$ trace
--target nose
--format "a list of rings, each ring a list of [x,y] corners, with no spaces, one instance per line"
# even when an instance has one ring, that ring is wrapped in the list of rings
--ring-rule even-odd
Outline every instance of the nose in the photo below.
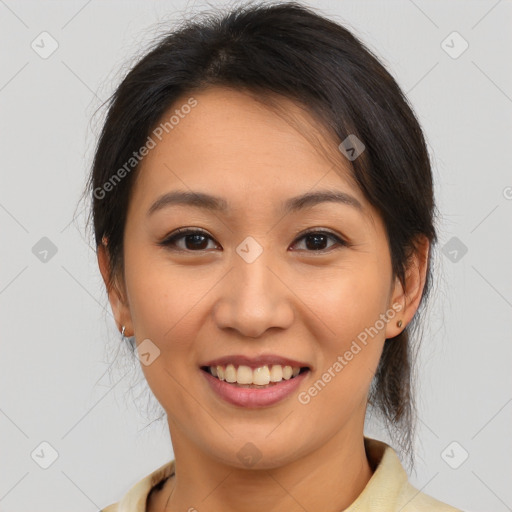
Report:
[[[272,264],[266,256],[266,250],[254,261],[250,263],[237,255],[234,258],[234,266],[224,282],[218,291],[219,295],[213,309],[214,320],[219,329],[231,329],[237,331],[241,337],[256,338],[261,336],[269,329],[276,328],[285,329],[290,327],[294,321],[293,293],[288,286],[284,277],[280,274],[277,266]]]

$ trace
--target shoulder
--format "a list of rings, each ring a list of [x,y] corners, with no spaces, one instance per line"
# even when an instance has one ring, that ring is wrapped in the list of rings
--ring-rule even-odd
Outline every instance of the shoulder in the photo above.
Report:
[[[115,503],[101,509],[99,512],[118,512],[118,503]]]
[[[418,490],[408,482],[403,485],[397,500],[398,509],[404,512],[463,512],[463,511],[440,501]]]
[[[175,468],[175,461],[173,460],[159,467],[135,483],[121,499],[120,501],[109,505],[99,511],[102,512],[146,512],[148,499],[152,495],[152,491],[165,481],[168,477],[174,474]]]
[[[384,442],[365,437],[365,447],[368,459],[374,471],[370,480],[361,494],[345,512],[376,511],[384,510],[406,512],[464,512],[423,493],[415,488],[409,481],[408,476],[395,450]]]

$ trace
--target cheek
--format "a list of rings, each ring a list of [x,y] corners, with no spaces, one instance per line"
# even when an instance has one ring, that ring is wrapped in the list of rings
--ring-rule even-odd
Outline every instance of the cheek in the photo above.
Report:
[[[182,389],[193,377],[190,372],[195,370],[195,363],[200,356],[193,342],[197,337],[199,327],[205,321],[202,315],[201,300],[211,287],[211,283],[193,278],[192,271],[178,270],[162,263],[162,259],[158,262],[149,258],[144,259],[142,253],[132,260],[131,274],[127,274],[126,279],[129,292],[130,308],[134,329],[137,334],[137,343],[149,338],[158,348],[158,355],[149,365],[141,364],[141,368],[149,386],[156,398],[166,411],[181,411],[179,417],[186,418],[193,417],[196,404]]]
[[[367,328],[373,326],[378,319],[380,314],[385,312],[387,305],[387,298],[389,287],[388,275],[385,270],[374,264],[369,264],[362,258],[354,258],[354,261],[344,264],[343,268],[337,270],[319,281],[312,283],[310,278],[305,278],[302,293],[307,299],[308,303],[322,321],[326,328],[327,338],[341,345],[345,344]]]
[[[385,325],[380,318],[387,308],[388,274],[376,264],[369,265],[360,257],[359,261],[345,267],[323,283],[321,287],[315,287],[314,296],[310,300],[325,327],[323,338],[318,338],[319,347],[321,346],[321,366],[319,370],[321,381],[330,383],[325,388],[330,388],[330,392],[322,392],[322,400],[338,400],[342,398],[345,404],[359,402],[365,395],[379,360],[385,338]]]
[[[177,403],[183,394],[179,384],[191,378],[190,372],[200,356],[193,342],[197,337],[197,330],[205,321],[202,315],[201,300],[212,286],[211,281],[195,278],[193,270],[174,267],[160,255],[155,257],[155,251],[134,251],[126,250],[126,280],[129,297],[131,316],[138,343],[148,339],[158,348],[153,348],[157,355],[151,364],[141,366],[149,386],[161,404],[168,410],[174,410],[187,404]]]
[[[166,259],[162,252],[153,248],[147,248],[141,243],[136,249],[134,245],[127,247],[125,252],[126,270],[125,275],[129,297],[131,317],[138,337],[153,338],[162,342],[169,337],[173,337],[175,331],[186,328],[190,323],[189,314],[202,295],[207,291],[208,283],[194,278],[193,270],[176,266]]]

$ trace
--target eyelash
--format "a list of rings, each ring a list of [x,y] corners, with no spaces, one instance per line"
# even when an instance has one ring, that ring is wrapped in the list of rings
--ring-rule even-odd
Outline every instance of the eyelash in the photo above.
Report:
[[[213,238],[205,231],[197,228],[193,229],[189,228],[180,228],[157,244],[172,250],[176,250],[182,252],[187,252],[191,253],[195,252],[199,253],[207,251],[204,249],[194,250],[186,249],[175,249],[171,246],[175,245],[176,241],[191,235],[202,235],[213,240]],[[313,229],[301,234],[293,244],[311,235],[321,235],[326,236],[334,240],[337,243],[326,249],[312,250],[303,249],[305,252],[314,253],[319,253],[321,254],[329,252],[337,245],[343,247],[348,247],[349,243],[335,234],[329,231],[314,229]]]

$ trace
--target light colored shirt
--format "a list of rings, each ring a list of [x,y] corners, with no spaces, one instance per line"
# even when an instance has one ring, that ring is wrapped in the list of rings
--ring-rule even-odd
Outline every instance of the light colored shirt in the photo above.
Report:
[[[461,510],[445,504],[418,490],[409,483],[407,474],[393,448],[385,443],[365,436],[364,441],[368,459],[372,468],[375,468],[372,476],[357,499],[343,512],[462,512]],[[175,460],[171,460],[157,469],[136,483],[124,496],[120,501],[105,508],[99,512],[146,512],[147,499],[154,486],[174,474]]]

